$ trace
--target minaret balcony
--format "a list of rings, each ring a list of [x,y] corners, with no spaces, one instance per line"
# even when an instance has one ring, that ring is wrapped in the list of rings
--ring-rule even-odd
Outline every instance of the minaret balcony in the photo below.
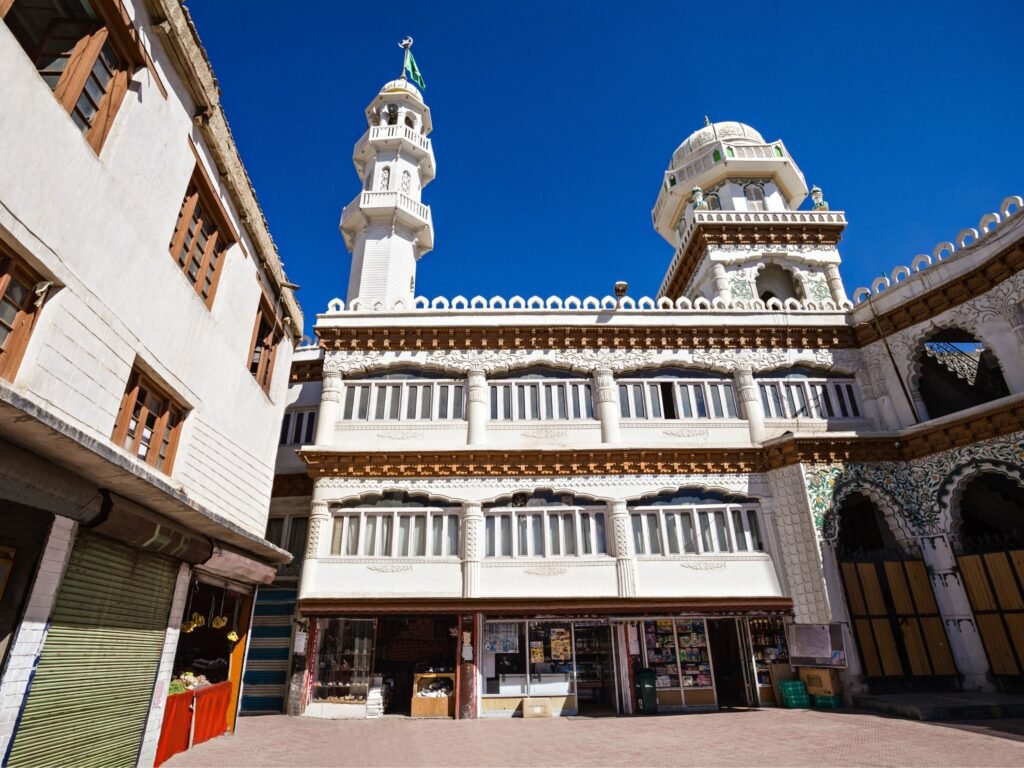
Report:
[[[430,207],[421,203],[402,193],[395,191],[364,191],[343,209],[341,220],[341,230],[348,248],[352,250],[354,246],[354,236],[371,221],[378,221],[392,218],[415,233],[424,251],[432,249],[433,243],[433,227]]]
[[[669,238],[683,206],[689,203],[694,185],[702,187],[705,191],[729,177],[773,178],[792,209],[796,208],[805,198],[808,192],[804,176],[781,141],[764,144],[734,143],[727,141],[718,141],[708,144],[687,158],[684,164],[667,172],[652,213],[652,220],[655,227],[664,237]]]
[[[353,162],[360,176],[364,176],[366,164],[372,160],[376,154],[383,150],[396,150],[416,158],[420,166],[421,174],[421,184],[425,185],[435,177],[435,165],[431,142],[429,138],[409,127],[402,125],[371,126],[355,145],[353,156]]]

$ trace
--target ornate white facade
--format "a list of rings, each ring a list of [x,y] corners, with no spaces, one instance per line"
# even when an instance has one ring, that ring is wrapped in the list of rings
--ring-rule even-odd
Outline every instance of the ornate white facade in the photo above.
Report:
[[[413,297],[411,274],[425,235],[373,233],[358,199],[344,211],[342,228],[354,256],[348,301],[334,300],[315,325],[318,343],[295,354],[291,407],[280,450],[276,514],[292,518],[309,513],[309,539],[298,592],[298,614],[309,620],[311,643],[327,618],[431,613],[475,617],[460,646],[461,717],[515,711],[488,665],[494,616],[585,616],[611,626],[616,656],[616,709],[633,711],[631,670],[642,659],[634,640],[652,622],[737,620],[740,634],[759,617],[809,624],[841,623],[846,641],[847,692],[924,676],[968,689],[992,687],[1004,670],[994,674],[956,566],[956,497],[914,496],[947,477],[995,473],[1020,481],[1019,417],[1024,405],[1021,198],[1013,198],[951,243],[849,299],[840,275],[839,239],[846,222],[805,179],[785,146],[740,123],[708,123],[675,151],[651,216],[657,231],[675,248],[658,297]],[[911,637],[878,638],[896,648],[900,669],[861,660],[867,619],[847,609],[849,583],[866,546],[855,537],[837,545],[842,505],[855,496],[875,504],[901,551],[894,562],[927,561],[936,608],[912,616],[934,647],[927,669],[919,666]],[[370,190],[384,167],[425,184],[433,175],[432,160],[365,149],[366,137],[357,146],[357,165]],[[325,669],[312,650],[305,674],[296,678],[294,708],[327,712],[317,675]],[[372,121],[397,93],[416,122],[428,114],[417,90],[400,80],[386,85],[368,112]],[[711,699],[686,689],[687,672],[677,693],[659,681],[661,706],[704,706],[728,700],[716,675]],[[748,704],[771,701],[755,662],[741,660]],[[316,412],[313,439],[297,436],[299,414]],[[579,691],[551,702],[564,713],[582,706]],[[364,277],[371,247],[380,255],[373,288]],[[422,546],[416,544],[419,514],[424,515]],[[565,548],[570,519],[576,544]]]

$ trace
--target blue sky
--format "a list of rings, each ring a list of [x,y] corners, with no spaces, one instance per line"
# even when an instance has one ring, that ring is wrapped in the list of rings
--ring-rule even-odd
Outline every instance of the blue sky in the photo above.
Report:
[[[672,151],[704,120],[739,120],[755,126],[768,140],[783,139],[810,183],[820,185],[834,210],[845,210],[850,223],[840,246],[848,292],[977,222],[1007,195],[1024,193],[1024,106],[1018,88],[1024,2],[728,2],[436,2],[302,2],[193,0],[189,5],[220,81],[227,115],[288,272],[310,323],[331,297],[345,295],[350,259],[337,228],[340,211],[360,190],[350,152],[365,128],[363,110],[384,82],[400,74],[399,39],[412,34],[433,117],[437,178],[423,192],[435,221],[435,249],[419,262],[416,291],[425,295],[604,295],[618,278],[629,281],[631,295],[654,295],[673,251],[651,228],[650,212]]]

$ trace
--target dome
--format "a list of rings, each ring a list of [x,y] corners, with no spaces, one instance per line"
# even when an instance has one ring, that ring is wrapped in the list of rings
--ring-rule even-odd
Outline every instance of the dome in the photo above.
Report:
[[[398,93],[407,93],[423,103],[423,98],[421,92],[411,83],[403,77],[386,83],[381,89],[379,95]]]
[[[673,168],[681,165],[686,157],[695,152],[701,147],[718,140],[727,140],[738,143],[765,144],[765,140],[757,130],[750,126],[740,122],[726,121],[706,125],[693,133],[679,145],[672,158]]]

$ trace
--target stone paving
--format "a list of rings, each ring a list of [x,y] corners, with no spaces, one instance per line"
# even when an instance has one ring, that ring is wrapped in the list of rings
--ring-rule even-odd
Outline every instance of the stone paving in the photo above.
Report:
[[[417,720],[390,717],[369,721],[332,721],[274,716],[240,718],[237,733],[198,746],[164,763],[171,768],[186,766],[454,766],[624,766],[635,768],[656,766],[1024,766],[1024,720],[972,721],[968,723],[930,723],[889,718],[857,711],[821,711],[768,709],[632,718],[491,719],[471,721]]]

